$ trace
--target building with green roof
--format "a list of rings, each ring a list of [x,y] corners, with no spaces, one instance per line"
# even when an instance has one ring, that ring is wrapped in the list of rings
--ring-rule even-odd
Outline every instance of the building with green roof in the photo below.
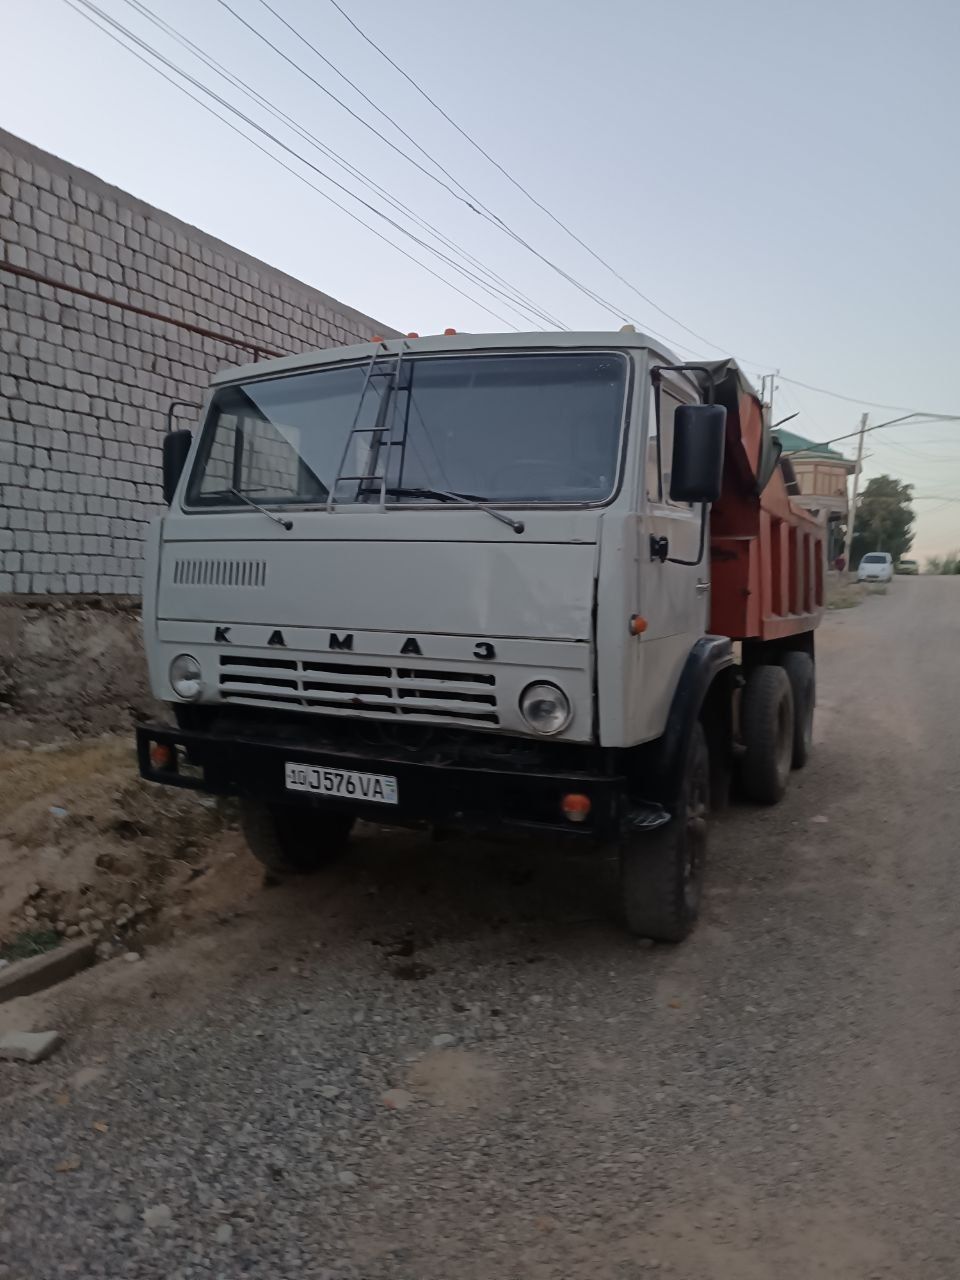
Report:
[[[825,520],[828,530],[827,560],[831,562],[842,553],[844,529],[849,514],[848,477],[854,472],[856,464],[837,450],[789,431],[781,429],[773,434],[782,442],[783,456],[789,459],[796,477],[798,492],[793,495],[793,501]]]

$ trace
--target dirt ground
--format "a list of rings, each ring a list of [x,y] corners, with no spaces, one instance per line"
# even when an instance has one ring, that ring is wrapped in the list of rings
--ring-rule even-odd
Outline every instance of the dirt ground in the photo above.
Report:
[[[75,740],[108,732],[126,733],[133,722],[147,718],[158,710],[150,695],[143,651],[139,602],[117,597],[97,599],[49,596],[24,599],[7,597],[0,602],[0,747],[35,745],[71,738]]]
[[[0,760],[0,943],[51,930],[94,935],[105,959],[55,991],[0,1007],[0,1027],[63,1030],[66,1046],[41,1066],[0,1066],[0,1278],[310,1276],[333,1280],[635,1279],[663,1273],[686,1280],[955,1280],[960,1243],[957,865],[960,583],[921,577],[827,617],[819,639],[820,698],[814,759],[776,810],[734,809],[715,823],[706,918],[682,948],[650,947],[625,937],[610,917],[611,869],[539,847],[447,842],[365,828],[343,865],[296,885],[268,888],[242,846],[231,807],[138,783],[128,741],[114,737],[4,751]]]

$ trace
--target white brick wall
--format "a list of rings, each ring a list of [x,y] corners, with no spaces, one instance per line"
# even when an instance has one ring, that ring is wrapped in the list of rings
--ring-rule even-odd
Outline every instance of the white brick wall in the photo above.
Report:
[[[160,457],[169,401],[199,402],[212,373],[225,365],[249,362],[254,347],[288,354],[395,332],[360,313],[0,130],[0,593],[139,593],[140,560],[146,524],[160,506]],[[247,343],[245,348],[126,310],[114,302],[130,304]],[[41,283],[3,269],[4,260],[56,283]],[[59,282],[99,295],[99,301],[55,287]]]

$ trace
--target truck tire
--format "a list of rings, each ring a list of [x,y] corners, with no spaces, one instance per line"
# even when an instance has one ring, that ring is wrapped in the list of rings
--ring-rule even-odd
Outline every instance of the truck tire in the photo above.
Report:
[[[269,803],[244,797],[241,801],[241,828],[249,849],[270,875],[279,878],[316,871],[334,860],[346,847],[355,819],[351,816],[306,807],[302,808]]]
[[[740,763],[740,786],[747,798],[759,804],[771,805],[780,801],[785,793],[793,758],[794,740],[794,709],[791,682],[784,668],[778,665],[758,665],[750,672],[741,696],[740,713],[740,727],[744,750]]]
[[[630,933],[660,942],[679,943],[690,933],[699,915],[707,842],[707,820],[711,781],[709,752],[703,727],[699,722],[695,725],[688,749],[676,813],[669,823],[653,834],[628,837],[620,850],[620,892],[623,915]]]
[[[794,722],[792,764],[793,769],[802,769],[809,759],[812,743],[814,711],[816,699],[816,682],[814,661],[808,654],[800,651],[790,651],[783,656],[782,665],[790,680],[794,705]]]

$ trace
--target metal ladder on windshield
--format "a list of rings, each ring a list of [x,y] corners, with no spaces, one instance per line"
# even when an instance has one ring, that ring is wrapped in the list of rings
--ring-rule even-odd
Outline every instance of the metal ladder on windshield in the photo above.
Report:
[[[351,428],[348,434],[335,478],[328,494],[326,509],[329,513],[335,510],[340,485],[356,483],[358,487],[354,503],[379,486],[379,510],[385,510],[387,482],[391,450],[403,442],[393,437],[396,414],[396,394],[406,343],[392,359],[385,343],[382,350],[378,347],[367,366]],[[365,436],[371,437],[363,474],[350,474],[345,471],[354,441]],[[383,388],[374,425],[365,427],[359,425],[367,394],[373,384],[382,380]]]

